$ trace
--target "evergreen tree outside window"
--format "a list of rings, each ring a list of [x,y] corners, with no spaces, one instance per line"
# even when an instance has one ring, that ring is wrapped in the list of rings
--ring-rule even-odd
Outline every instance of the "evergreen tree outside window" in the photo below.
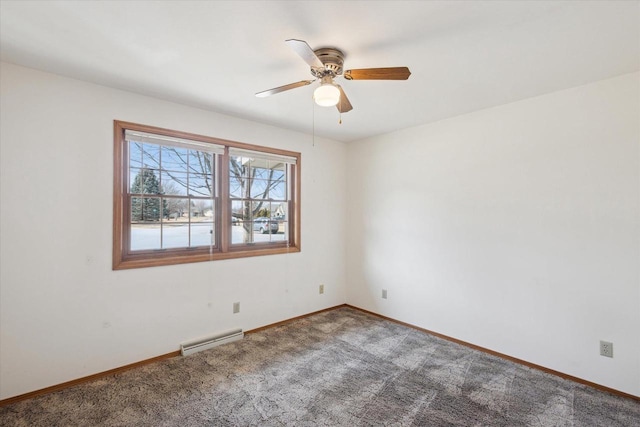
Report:
[[[132,199],[131,218],[132,222],[149,221],[156,221],[160,220],[160,200],[156,198],[146,198],[134,197]],[[146,168],[141,168],[138,172],[131,187],[131,193],[135,194],[161,195],[160,184],[158,179],[153,171]],[[162,200],[162,216],[168,216],[167,204],[167,200]]]

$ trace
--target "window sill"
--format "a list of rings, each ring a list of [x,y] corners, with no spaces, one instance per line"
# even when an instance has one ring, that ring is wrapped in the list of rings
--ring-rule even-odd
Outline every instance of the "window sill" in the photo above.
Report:
[[[257,249],[254,247],[247,249],[245,247],[235,248],[228,252],[222,252],[191,254],[174,254],[160,255],[153,257],[132,255],[122,260],[117,260],[114,256],[113,270],[120,270],[170,265],[222,260],[260,256],[283,254],[296,253],[301,251],[299,247],[293,247],[279,246],[277,247],[268,247]]]

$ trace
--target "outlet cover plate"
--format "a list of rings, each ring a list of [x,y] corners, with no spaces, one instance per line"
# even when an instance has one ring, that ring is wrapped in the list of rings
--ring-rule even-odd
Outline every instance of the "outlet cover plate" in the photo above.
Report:
[[[319,287],[319,294],[324,294],[324,284],[320,284]]]
[[[384,289],[382,291],[382,297],[383,299],[387,299],[387,291],[388,290]]]
[[[612,342],[600,341],[600,355],[607,357],[613,358],[613,346]]]
[[[233,305],[233,313],[239,313],[240,311],[240,302],[234,302]]]

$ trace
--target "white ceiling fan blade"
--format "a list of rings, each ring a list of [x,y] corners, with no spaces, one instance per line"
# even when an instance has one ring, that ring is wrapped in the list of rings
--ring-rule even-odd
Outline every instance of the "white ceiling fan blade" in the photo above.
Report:
[[[324,65],[320,59],[316,55],[309,45],[305,41],[294,39],[289,39],[284,42],[301,57],[307,64],[313,68],[318,69],[323,69]]]
[[[305,80],[297,82],[278,87],[263,91],[259,92],[254,95],[257,97],[265,97],[285,91],[299,87],[308,85],[314,82],[316,80]]]

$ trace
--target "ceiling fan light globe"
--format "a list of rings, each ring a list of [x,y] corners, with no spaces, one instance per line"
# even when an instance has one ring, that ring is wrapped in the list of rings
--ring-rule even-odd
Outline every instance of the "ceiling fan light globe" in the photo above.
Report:
[[[330,83],[322,85],[315,89],[314,94],[314,99],[317,105],[325,107],[332,107],[338,104],[340,97],[340,92],[339,88],[334,85]]]

